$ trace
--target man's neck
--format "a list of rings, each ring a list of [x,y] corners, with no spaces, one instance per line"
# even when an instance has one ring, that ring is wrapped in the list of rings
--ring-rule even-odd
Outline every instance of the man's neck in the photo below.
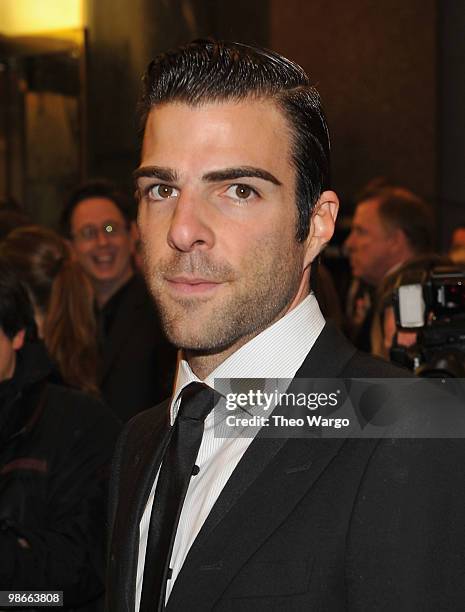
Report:
[[[233,342],[231,345],[217,352],[212,352],[202,353],[194,351],[184,350],[185,357],[193,373],[201,380],[203,380],[230,356],[255,337],[278,321],[303,301],[308,295],[310,291],[309,278],[309,274],[303,280],[293,300],[269,322],[261,328],[256,329]]]
[[[416,253],[406,244],[400,247],[398,251],[388,264],[387,262],[385,273],[379,284],[389,275],[395,272],[399,268],[407,262],[416,256]]]
[[[362,280],[368,285],[374,289],[378,289],[382,284],[385,278],[396,271],[409,260],[415,257],[415,253],[408,252],[402,253],[389,261],[386,261],[382,270],[378,270],[378,276],[369,278],[363,277]]]
[[[94,283],[94,287],[95,295],[98,307],[101,310],[116,293],[119,289],[125,285],[133,276],[134,272],[132,268],[130,268],[127,273],[116,281],[107,282],[100,282]]]
[[[391,274],[392,274],[398,270],[405,262],[407,260],[403,260],[397,262],[388,269],[385,274],[381,282],[388,276]]]
[[[259,330],[241,338],[230,346],[224,349],[214,353],[202,353],[195,351],[184,350],[185,357],[193,373],[202,381],[231,355],[250,340],[264,330]]]

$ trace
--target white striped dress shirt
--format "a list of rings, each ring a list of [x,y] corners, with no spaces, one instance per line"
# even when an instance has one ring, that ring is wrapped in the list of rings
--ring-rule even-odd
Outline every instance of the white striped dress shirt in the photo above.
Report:
[[[231,355],[203,381],[213,388],[215,378],[271,378],[292,379],[324,327],[325,321],[314,296],[310,294],[300,304]],[[173,548],[170,566],[172,573],[167,585],[166,599],[168,599],[179,572],[194,541],[226,483],[253,439],[244,437],[230,438],[215,438],[213,412],[206,417],[204,432],[196,463],[200,469],[199,473],[191,479],[181,513]],[[136,585],[135,612],[139,612],[146,549],[150,518],[158,475],[157,474],[140,523],[139,534],[139,552]],[[172,425],[176,417],[182,390],[190,383],[199,381],[185,360],[180,359],[178,367],[175,387],[170,407]]]

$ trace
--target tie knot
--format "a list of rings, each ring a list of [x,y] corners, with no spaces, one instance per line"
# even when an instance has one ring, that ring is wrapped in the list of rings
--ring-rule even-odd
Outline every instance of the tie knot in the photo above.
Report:
[[[211,411],[221,396],[214,389],[203,383],[194,382],[185,387],[181,394],[181,401],[178,416],[181,419],[189,419],[199,421],[204,421],[207,416]]]

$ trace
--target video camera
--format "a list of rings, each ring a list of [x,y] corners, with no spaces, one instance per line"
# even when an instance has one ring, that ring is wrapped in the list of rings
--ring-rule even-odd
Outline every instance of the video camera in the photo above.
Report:
[[[401,346],[395,341],[390,353],[391,361],[409,367],[417,376],[432,377],[465,377],[465,268],[454,265],[438,266],[422,272],[419,282],[413,282],[400,278],[393,294],[393,299],[397,330],[413,331],[417,332],[417,341],[413,346],[407,347]]]

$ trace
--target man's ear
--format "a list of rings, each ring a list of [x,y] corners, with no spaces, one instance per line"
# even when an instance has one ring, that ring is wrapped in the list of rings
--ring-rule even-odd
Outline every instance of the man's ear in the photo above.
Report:
[[[335,192],[331,191],[326,191],[321,194],[314,208],[312,214],[309,234],[306,241],[305,267],[307,267],[318,255],[329,241],[333,235],[337,216],[339,208],[339,201]]]
[[[12,340],[12,348],[17,351],[21,349],[23,347],[25,339],[25,329],[21,329],[23,330],[18,331]]]
[[[392,248],[395,253],[403,253],[404,251],[409,249],[409,242],[407,237],[404,231],[400,228],[394,228],[389,234],[389,238],[391,242]]]

